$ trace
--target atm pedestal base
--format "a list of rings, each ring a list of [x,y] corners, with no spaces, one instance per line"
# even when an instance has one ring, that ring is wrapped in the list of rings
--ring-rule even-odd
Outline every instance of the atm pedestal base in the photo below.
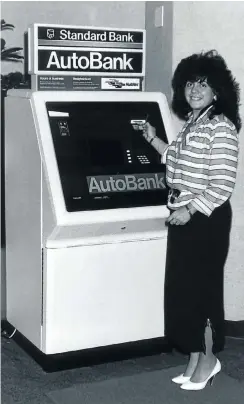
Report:
[[[44,270],[43,277],[44,283],[43,306],[42,350],[46,354],[54,354],[83,349],[87,349],[149,339],[164,337],[164,275],[166,243],[166,239],[142,240],[109,244],[91,245],[52,249],[47,247],[44,252]]]
[[[17,344],[30,356],[38,363],[45,372],[49,373],[64,370],[97,365],[104,363],[127,360],[129,359],[155,355],[159,355],[163,353],[172,353],[172,347],[166,337],[147,340],[96,348],[76,351],[60,354],[48,355],[43,353],[25,338],[22,334],[17,331],[14,335],[12,339]],[[6,321],[2,321],[2,330],[6,330],[9,336],[13,332],[14,327]]]

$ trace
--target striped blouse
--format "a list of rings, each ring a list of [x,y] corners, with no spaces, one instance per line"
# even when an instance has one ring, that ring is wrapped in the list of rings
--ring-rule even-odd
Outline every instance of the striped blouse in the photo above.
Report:
[[[236,128],[229,119],[222,114],[209,118],[211,105],[203,114],[199,116],[196,122],[191,125],[192,115],[187,121],[180,132],[176,140],[171,143],[166,150],[162,158],[162,162],[166,164],[166,179],[167,183],[171,189],[176,189],[180,191],[179,195],[172,203],[169,192],[168,207],[172,209],[176,209],[190,203],[199,211],[205,215],[210,216],[213,210],[225,202],[231,195],[235,186],[238,158],[238,138]]]

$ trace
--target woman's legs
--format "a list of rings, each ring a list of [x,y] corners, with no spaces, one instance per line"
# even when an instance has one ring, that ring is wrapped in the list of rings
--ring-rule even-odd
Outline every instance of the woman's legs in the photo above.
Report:
[[[216,363],[216,358],[212,351],[213,344],[212,331],[210,324],[208,324],[205,329],[205,339],[206,353],[201,352],[197,354],[198,356],[198,361],[194,371],[191,378],[191,381],[197,383],[205,381],[212,371]]]
[[[209,232],[209,239],[208,252],[212,262],[206,263],[205,274],[209,281],[207,285],[204,282],[205,288],[205,310],[211,317],[207,321],[204,334],[205,346],[205,352],[200,352],[197,365],[191,378],[191,382],[199,383],[205,381],[210,374],[217,363],[217,359],[213,352],[213,340],[214,342],[214,352],[217,352],[223,349],[224,343],[224,328],[223,330],[224,318],[223,289],[223,270],[228,251],[230,226],[231,222],[231,212],[230,205],[228,204],[213,213],[213,217],[212,226]],[[216,235],[214,230],[219,228],[219,233]],[[214,340],[213,337],[213,331],[214,333]]]
[[[193,374],[197,366],[199,358],[200,353],[198,352],[193,352],[195,353],[190,353],[189,361],[188,363],[185,371],[184,374],[185,377],[192,377]]]
[[[224,346],[224,330],[223,285],[223,269],[228,249],[231,214],[230,206],[228,204],[214,211],[210,218],[197,212],[188,224],[180,227],[169,226],[165,282],[165,332],[169,339],[175,347],[179,347],[181,351],[191,353],[184,375],[190,377],[196,382],[204,381],[212,371],[216,362],[216,358],[213,352],[220,352]],[[206,318],[211,319],[211,327],[206,327]],[[204,333],[206,349],[204,345]]]

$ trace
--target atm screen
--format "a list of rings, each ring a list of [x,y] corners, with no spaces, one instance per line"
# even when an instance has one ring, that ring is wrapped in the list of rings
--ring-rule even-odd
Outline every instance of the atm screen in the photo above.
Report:
[[[67,211],[72,212],[78,211],[160,205],[166,204],[167,198],[167,189],[165,183],[165,167],[161,162],[161,155],[142,137],[142,131],[138,131],[133,128],[131,121],[138,120],[147,120],[156,128],[157,136],[167,143],[167,138],[158,103],[153,102],[48,102],[46,104],[55,152],[66,206]]]

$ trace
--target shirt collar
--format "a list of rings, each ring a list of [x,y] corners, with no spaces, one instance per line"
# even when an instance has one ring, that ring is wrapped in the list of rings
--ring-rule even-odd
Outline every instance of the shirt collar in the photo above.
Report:
[[[195,124],[201,122],[201,123],[206,121],[209,117],[210,113],[210,111],[213,107],[213,105],[210,105],[204,112],[200,114],[194,123]],[[193,113],[191,112],[189,116],[189,118],[187,122],[190,123],[192,121],[193,117]]]

